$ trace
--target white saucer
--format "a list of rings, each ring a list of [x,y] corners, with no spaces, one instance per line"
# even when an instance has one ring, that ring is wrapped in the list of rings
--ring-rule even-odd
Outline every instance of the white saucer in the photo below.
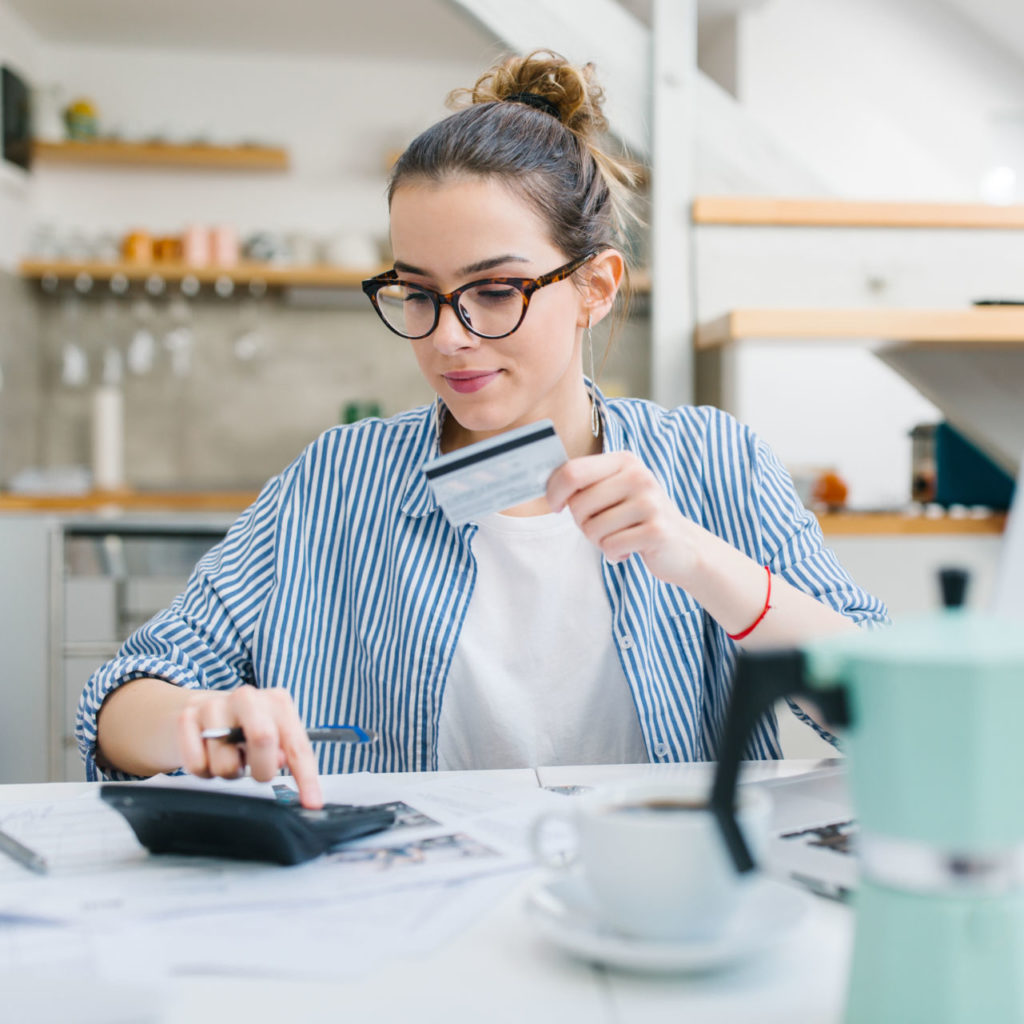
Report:
[[[646,940],[625,935],[601,920],[579,873],[567,871],[540,879],[528,892],[526,905],[528,914],[543,935],[560,948],[583,959],[632,971],[654,973],[710,971],[732,964],[774,943],[797,924],[806,911],[811,898],[804,892],[770,879],[760,879],[752,883],[748,896],[720,934],[714,938],[681,940]]]

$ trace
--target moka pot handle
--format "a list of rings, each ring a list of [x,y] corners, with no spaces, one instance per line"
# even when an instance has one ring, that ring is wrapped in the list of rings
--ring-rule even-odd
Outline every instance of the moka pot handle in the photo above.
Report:
[[[842,727],[849,724],[844,690],[840,687],[819,690],[810,688],[807,682],[804,653],[797,648],[771,651],[740,652],[737,657],[732,692],[720,741],[717,767],[709,806],[718,824],[728,851],[738,872],[744,873],[754,869],[755,863],[735,817],[735,797],[739,769],[750,737],[761,718],[777,701],[785,697],[806,696],[814,701],[831,724]]]

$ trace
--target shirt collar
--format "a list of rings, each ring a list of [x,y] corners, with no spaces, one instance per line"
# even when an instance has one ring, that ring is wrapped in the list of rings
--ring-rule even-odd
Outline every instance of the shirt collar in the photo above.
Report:
[[[438,506],[421,468],[426,461],[440,454],[440,426],[447,411],[441,399],[437,398],[432,404],[420,408],[421,418],[415,438],[416,452],[416,464],[409,476],[400,506],[401,513],[414,518],[420,518],[433,512]]]

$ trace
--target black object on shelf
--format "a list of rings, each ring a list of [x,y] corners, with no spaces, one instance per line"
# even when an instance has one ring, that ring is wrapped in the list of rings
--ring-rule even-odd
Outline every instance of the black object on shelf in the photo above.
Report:
[[[934,441],[936,474],[935,502],[946,507],[956,504],[970,506],[986,506],[993,509],[1004,510],[1009,508],[1013,497],[1015,483],[1014,478],[972,442],[947,422],[936,425]]]
[[[0,124],[2,124],[2,155],[3,159],[24,169],[29,169],[31,162],[31,123],[29,90],[25,81],[9,67],[3,66],[0,70]]]

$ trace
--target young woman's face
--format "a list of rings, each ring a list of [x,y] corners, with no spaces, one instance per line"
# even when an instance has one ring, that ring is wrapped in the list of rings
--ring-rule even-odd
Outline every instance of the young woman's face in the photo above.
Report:
[[[431,335],[411,343],[425,380],[438,393],[464,432],[463,441],[474,440],[550,416],[558,427],[568,427],[588,409],[579,353],[580,329],[588,320],[583,295],[571,279],[549,285],[535,292],[519,329],[505,338],[490,340],[473,335],[459,322],[450,306],[442,306],[438,325]],[[531,207],[496,180],[470,178],[442,184],[418,183],[400,186],[393,195],[391,207],[391,236],[396,268],[403,279],[445,293],[477,279],[504,276],[536,278],[564,265],[570,258],[551,243],[545,223]]]

